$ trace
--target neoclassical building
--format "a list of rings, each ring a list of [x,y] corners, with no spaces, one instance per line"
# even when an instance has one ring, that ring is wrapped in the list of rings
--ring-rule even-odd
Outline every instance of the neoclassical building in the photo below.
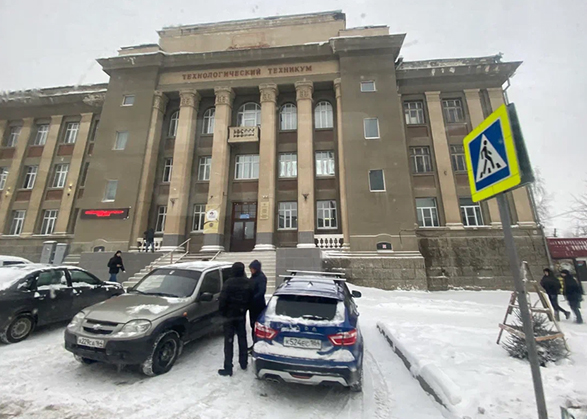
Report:
[[[19,254],[39,259],[43,242],[50,240],[68,244],[70,253],[135,249],[146,228],[154,228],[164,251],[189,242],[192,252],[243,251],[327,247],[363,260],[378,251],[381,257],[394,258],[400,271],[413,258],[430,282],[448,277],[453,285],[493,286],[489,278],[507,277],[499,213],[494,199],[477,205],[471,201],[461,140],[505,100],[503,87],[521,63],[502,61],[500,56],[407,62],[400,55],[405,34],[390,34],[387,26],[347,28],[343,12],[320,13],[164,28],[159,31],[159,43],[120,48],[118,56],[97,59],[110,80],[105,84],[11,92],[0,97],[0,190],[0,253]],[[540,265],[545,258],[542,231],[537,226],[530,195],[524,187],[508,195],[522,255]]]

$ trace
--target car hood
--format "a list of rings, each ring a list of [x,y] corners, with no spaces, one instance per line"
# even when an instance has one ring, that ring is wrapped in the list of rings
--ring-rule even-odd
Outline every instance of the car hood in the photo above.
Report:
[[[87,308],[83,310],[86,314],[87,319],[107,322],[120,323],[126,323],[132,320],[139,319],[144,319],[152,321],[185,307],[192,301],[188,298],[175,298],[145,295],[132,293],[118,296]]]

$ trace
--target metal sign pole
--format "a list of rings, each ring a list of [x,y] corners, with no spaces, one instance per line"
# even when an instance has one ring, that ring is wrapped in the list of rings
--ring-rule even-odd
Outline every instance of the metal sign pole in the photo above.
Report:
[[[528,356],[531,368],[538,414],[538,419],[547,419],[548,417],[536,346],[531,315],[530,312],[526,292],[521,273],[521,266],[512,234],[509,207],[505,194],[501,193],[496,196],[503,228],[504,238],[506,248],[513,276],[515,288],[517,293],[520,311],[523,323],[523,330],[525,337],[528,350]]]

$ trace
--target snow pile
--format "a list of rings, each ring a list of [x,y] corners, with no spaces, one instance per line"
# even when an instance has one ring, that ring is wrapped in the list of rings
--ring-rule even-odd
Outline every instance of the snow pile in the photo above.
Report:
[[[126,310],[129,315],[136,315],[146,311],[156,315],[163,312],[169,308],[168,306],[159,305],[151,304],[145,304],[137,306],[131,307],[130,307]]]

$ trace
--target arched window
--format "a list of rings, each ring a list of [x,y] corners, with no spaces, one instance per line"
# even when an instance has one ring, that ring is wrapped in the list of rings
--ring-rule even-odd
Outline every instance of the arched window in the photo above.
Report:
[[[333,128],[333,111],[332,106],[329,102],[325,101],[321,101],[316,105],[314,118],[315,120],[315,128],[318,129],[329,128]]]
[[[297,130],[297,107],[293,104],[289,103],[282,106],[280,112],[280,128],[282,131],[289,130]]]
[[[203,124],[202,133],[205,134],[213,134],[214,130],[214,128],[215,108],[213,107],[206,110],[203,117]]]
[[[175,111],[172,115],[170,119],[170,121],[168,133],[168,137],[175,138],[177,133],[178,122],[179,118],[179,111]]]
[[[259,126],[261,121],[261,109],[259,104],[251,102],[242,105],[239,109],[237,116],[237,126],[244,127],[248,127]]]

